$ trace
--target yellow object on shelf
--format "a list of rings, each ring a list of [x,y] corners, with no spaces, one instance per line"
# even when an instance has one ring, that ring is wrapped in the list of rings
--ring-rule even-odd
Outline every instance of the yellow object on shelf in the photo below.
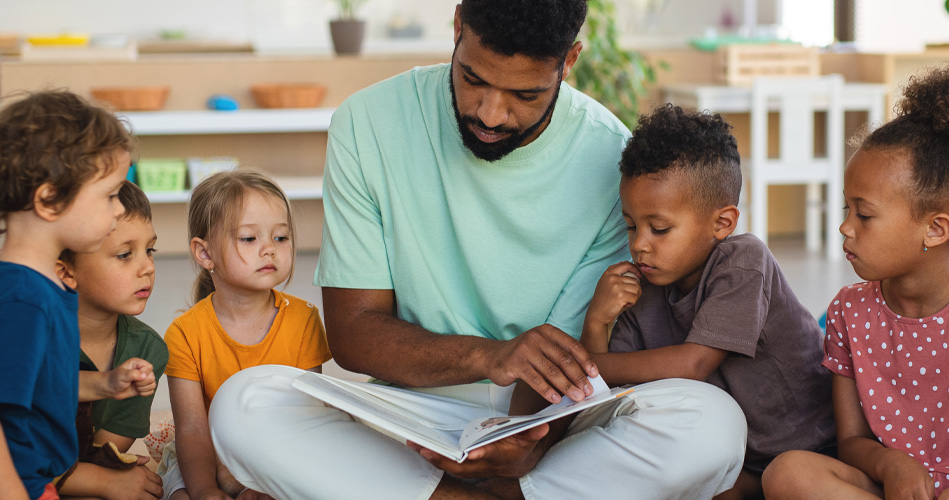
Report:
[[[33,45],[42,45],[46,46],[51,45],[58,45],[81,46],[87,45],[89,41],[89,36],[84,34],[60,34],[58,35],[40,35],[28,36],[26,40],[29,43]]]

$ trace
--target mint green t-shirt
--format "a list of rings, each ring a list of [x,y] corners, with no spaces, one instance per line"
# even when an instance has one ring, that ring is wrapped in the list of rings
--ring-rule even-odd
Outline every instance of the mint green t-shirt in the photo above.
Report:
[[[628,259],[626,229],[618,196],[619,174],[618,161],[630,131],[601,105],[564,83],[549,124],[537,139],[493,163],[478,159],[463,145],[452,105],[449,84],[450,64],[412,69],[354,94],[335,111],[330,128],[324,178],[325,221],[321,251],[314,282],[323,287],[394,290],[398,317],[437,333],[473,335],[506,340],[546,322],[579,339],[585,312],[599,278],[608,265]]]

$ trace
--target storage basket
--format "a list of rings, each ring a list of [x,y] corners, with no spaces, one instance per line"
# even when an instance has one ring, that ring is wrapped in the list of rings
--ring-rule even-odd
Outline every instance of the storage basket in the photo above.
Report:
[[[818,49],[794,44],[776,44],[741,44],[727,45],[718,49],[716,74],[719,82],[734,85],[742,85],[751,84],[756,77],[797,77],[818,76],[820,72]]]
[[[139,187],[146,192],[156,192],[185,191],[187,166],[183,159],[140,159],[136,166]]]
[[[163,109],[169,90],[169,86],[143,86],[141,87],[106,87],[92,88],[91,93],[94,99],[108,104],[116,111],[153,111]]]
[[[223,171],[228,171],[236,169],[238,165],[238,159],[231,157],[215,157],[205,158],[193,157],[187,159],[187,165],[190,185],[192,189],[198,185],[202,180],[215,173]]]
[[[320,106],[326,92],[325,85],[300,83],[298,84],[258,84],[251,87],[253,96],[258,107],[265,108],[311,108]]]

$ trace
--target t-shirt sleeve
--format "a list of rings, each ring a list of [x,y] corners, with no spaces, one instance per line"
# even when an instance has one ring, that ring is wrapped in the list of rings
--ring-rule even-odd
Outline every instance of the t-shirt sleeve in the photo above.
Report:
[[[758,342],[766,321],[770,300],[763,273],[757,270],[729,266],[711,275],[707,281],[704,298],[694,319],[686,341],[740,354],[754,358]]]
[[[627,244],[626,224],[622,216],[620,203],[618,199],[613,209],[591,247],[567,281],[551,310],[546,322],[579,340],[582,329],[583,321],[597,282],[603,273],[610,265],[629,259]]]
[[[188,380],[201,382],[201,375],[198,368],[197,355],[194,351],[192,346],[184,334],[183,328],[179,320],[175,320],[169,327],[165,335],[164,340],[167,345],[169,355],[165,375]]]
[[[629,308],[621,313],[618,317],[613,328],[609,343],[609,352],[631,352],[645,350],[645,343],[640,326],[633,308]]]
[[[824,338],[824,357],[821,364],[833,373],[851,378],[854,378],[850,341],[845,322],[841,321],[842,315],[842,310],[839,305],[841,301],[839,293],[828,307],[826,325],[826,334]]]
[[[38,362],[46,348],[49,336],[46,331],[47,323],[45,314],[35,306],[18,302],[0,303],[0,318],[3,318],[0,328],[0,366],[2,370],[3,383],[0,383],[0,405],[10,405],[30,410],[40,365]]]
[[[318,308],[313,307],[309,308],[310,314],[303,332],[300,349],[301,357],[297,367],[304,369],[310,369],[321,365],[332,358],[329,348],[322,322],[320,319]]]
[[[334,114],[329,133],[324,174],[324,226],[320,254],[315,277],[315,284],[319,286],[367,289],[393,289],[393,284],[388,262],[380,209],[372,197],[364,177],[355,147],[353,119],[349,106],[345,103]]]

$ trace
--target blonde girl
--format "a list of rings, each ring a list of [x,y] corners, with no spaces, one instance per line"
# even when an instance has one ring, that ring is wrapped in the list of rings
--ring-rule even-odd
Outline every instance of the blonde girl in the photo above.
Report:
[[[235,478],[217,461],[208,421],[208,409],[217,390],[228,377],[245,368],[265,364],[279,364],[317,371],[330,356],[318,310],[313,304],[276,290],[291,277],[294,265],[294,228],[290,206],[285,194],[271,179],[257,172],[238,170],[214,174],[194,188],[189,206],[188,226],[191,252],[199,271],[194,290],[194,306],[173,322],[165,336],[170,354],[167,370],[172,407],[175,423],[175,443],[166,447],[159,471],[164,477],[165,498],[180,499],[270,498],[264,494],[245,487],[240,478]]]
[[[949,315],[949,67],[909,81],[896,118],[868,136],[846,166],[844,192],[848,213],[841,227],[847,259],[864,282],[843,288],[829,306],[823,365],[833,373],[833,394],[840,460],[805,452],[792,452],[779,456],[763,474],[764,489],[768,499],[812,498],[949,500],[949,336],[946,332]]]

